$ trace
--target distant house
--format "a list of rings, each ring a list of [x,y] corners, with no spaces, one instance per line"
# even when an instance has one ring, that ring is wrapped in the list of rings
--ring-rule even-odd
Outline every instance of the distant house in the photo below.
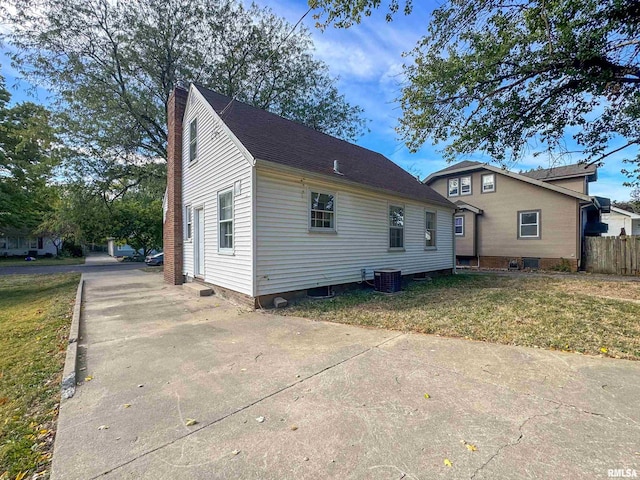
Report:
[[[33,234],[27,230],[15,229],[6,229],[0,232],[0,257],[18,256],[22,257],[35,256],[56,255],[56,248],[51,238],[47,237],[39,236]]]
[[[457,205],[458,211],[455,216],[456,255],[458,264],[483,268],[506,268],[511,267],[551,268],[567,261],[573,271],[579,269],[582,263],[583,244],[584,236],[602,234],[607,229],[600,219],[601,212],[609,212],[609,199],[588,195],[589,184],[597,179],[597,169],[593,166],[573,165],[517,173],[479,162],[463,161],[429,175],[425,183]]]
[[[608,232],[602,235],[605,236],[620,236],[623,227],[626,235],[640,235],[640,214],[631,212],[615,207],[611,207],[611,212],[602,215],[602,221],[608,224]]]
[[[437,271],[451,271],[454,267],[453,234],[454,204],[380,154],[354,145],[192,84],[188,92],[176,88],[169,102],[168,179],[164,218],[165,281],[176,284],[195,279],[215,286],[218,291],[239,294],[252,301],[277,294],[293,295],[311,289],[373,280],[374,269],[393,268],[406,275]]]

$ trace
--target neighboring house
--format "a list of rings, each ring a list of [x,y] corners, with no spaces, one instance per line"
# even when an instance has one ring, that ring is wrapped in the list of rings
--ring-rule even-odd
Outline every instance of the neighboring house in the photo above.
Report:
[[[572,270],[580,269],[582,262],[584,236],[599,235],[607,228],[600,220],[600,214],[610,208],[608,199],[588,195],[589,183],[597,180],[597,169],[593,166],[574,165],[516,173],[480,162],[463,161],[431,174],[424,182],[457,205],[459,209],[454,218],[457,264],[485,268],[513,268],[517,262],[518,268],[552,268],[568,261]]]
[[[28,231],[24,230],[6,230],[0,233],[0,256],[19,256],[23,257],[30,256],[35,256],[56,255],[56,248],[50,237],[40,237],[32,234]]]
[[[306,290],[372,280],[374,269],[394,268],[406,275],[437,271],[451,271],[454,267],[452,224],[455,206],[382,155],[321,133],[312,129],[192,84],[188,92],[177,88],[169,101],[168,176],[164,230],[165,280],[176,285],[195,278],[218,287],[215,291],[239,293],[245,299],[266,301],[276,294],[297,294]]]
[[[113,257],[124,256],[131,256],[135,254],[135,249],[127,244],[120,245],[114,238],[107,238],[107,251],[109,255]]]
[[[631,212],[612,206],[610,213],[604,214],[602,216],[602,221],[608,224],[608,232],[602,235],[605,236],[620,236],[623,227],[626,235],[636,235],[640,236],[640,214]]]

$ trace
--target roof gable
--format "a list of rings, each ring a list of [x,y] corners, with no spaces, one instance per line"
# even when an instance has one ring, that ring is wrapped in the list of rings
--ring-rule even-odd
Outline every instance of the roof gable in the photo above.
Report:
[[[451,202],[417,179],[387,158],[378,153],[336,138],[290,120],[219,94],[203,87],[195,85],[196,89],[205,99],[232,133],[255,159],[332,177],[337,180],[344,180],[376,189],[385,190],[426,203],[434,203],[452,207]],[[334,163],[337,159],[340,174],[334,173]]]
[[[512,178],[518,180],[566,195],[588,202],[595,201],[592,197],[560,186],[497,167],[485,163],[475,162],[461,162],[451,166],[452,168],[447,168],[433,173],[424,180],[424,183],[429,184],[441,177],[448,176],[454,174],[463,174],[467,172],[479,170],[486,170]]]

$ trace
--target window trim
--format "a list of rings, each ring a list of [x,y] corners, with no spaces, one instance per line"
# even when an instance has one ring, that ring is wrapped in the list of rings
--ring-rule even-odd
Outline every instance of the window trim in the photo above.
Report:
[[[481,175],[481,192],[482,194],[487,193],[492,193],[496,192],[496,183],[497,175],[494,173],[487,173]],[[489,176],[493,176],[493,188],[490,190],[485,190],[484,187],[484,178]]]
[[[517,239],[526,240],[538,240],[542,239],[541,220],[541,209],[533,209],[531,210],[522,210],[517,212]],[[535,212],[536,216],[537,235],[535,236],[526,235],[526,236],[521,235],[522,224],[521,222],[523,214],[530,214]],[[533,224],[525,224],[528,225],[535,225]]]
[[[458,237],[464,237],[465,235],[465,216],[463,215],[454,215],[454,221],[453,225],[454,229],[454,235]],[[462,232],[457,234],[456,229],[456,219],[458,219],[459,218],[463,221],[461,222]]]
[[[460,179],[458,178],[449,178],[447,181],[448,193],[448,197],[455,197],[460,196]],[[456,180],[457,184],[457,193],[453,194],[451,192],[451,182]]]
[[[189,157],[189,165],[194,164],[198,159],[198,133],[197,116],[189,122]],[[193,157],[192,154],[192,146],[193,148]]]
[[[234,189],[233,185],[217,192],[217,235],[218,239],[217,244],[217,252],[220,254],[232,255],[235,250],[235,203]],[[231,202],[231,218],[229,219],[221,220],[221,210],[220,197],[226,194],[230,194]],[[222,223],[228,223],[231,222],[231,236],[232,246],[230,247],[221,247],[221,241],[222,239],[220,229]]]
[[[320,188],[318,188],[308,187],[307,205],[308,231],[311,233],[316,233],[333,234],[337,233],[337,193]],[[333,227],[316,227],[312,226],[312,220],[311,216],[312,210],[312,203],[313,193],[328,195],[332,196],[334,201],[333,210]]]
[[[424,240],[425,238],[424,250],[437,250],[437,224],[438,226],[437,217],[437,210],[433,210],[425,209],[424,212],[424,219],[425,233]],[[428,230],[427,227],[427,221],[426,217],[428,213],[433,215],[433,245],[426,245],[426,234]]]
[[[467,175],[459,177],[459,184],[458,182],[459,188],[459,195],[462,196],[466,196],[471,195],[473,194],[473,190],[472,186],[473,180],[472,181],[473,176],[471,175]],[[462,190],[462,180],[468,178],[469,180],[469,192],[465,193]]]
[[[406,205],[404,204],[387,202],[387,212],[386,216],[387,220],[387,225],[388,251],[400,251],[405,252],[405,236],[406,214]],[[402,216],[403,223],[403,227],[395,227],[391,226],[390,214],[392,208],[401,208],[403,212],[403,218]],[[391,229],[402,230],[402,245],[397,247],[391,246]]]
[[[184,222],[184,230],[183,235],[186,242],[192,241],[193,233],[193,208],[191,204],[187,204],[184,208],[184,212],[183,213],[185,217]]]

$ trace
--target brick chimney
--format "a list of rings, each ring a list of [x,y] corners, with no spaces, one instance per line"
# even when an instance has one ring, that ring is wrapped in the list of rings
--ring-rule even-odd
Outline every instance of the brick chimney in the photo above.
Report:
[[[182,140],[183,122],[188,92],[183,88],[177,85],[169,98],[167,109],[168,124],[167,161],[167,211],[163,227],[164,275],[165,282],[175,285],[183,284],[183,222],[182,187],[182,154],[183,144]]]

